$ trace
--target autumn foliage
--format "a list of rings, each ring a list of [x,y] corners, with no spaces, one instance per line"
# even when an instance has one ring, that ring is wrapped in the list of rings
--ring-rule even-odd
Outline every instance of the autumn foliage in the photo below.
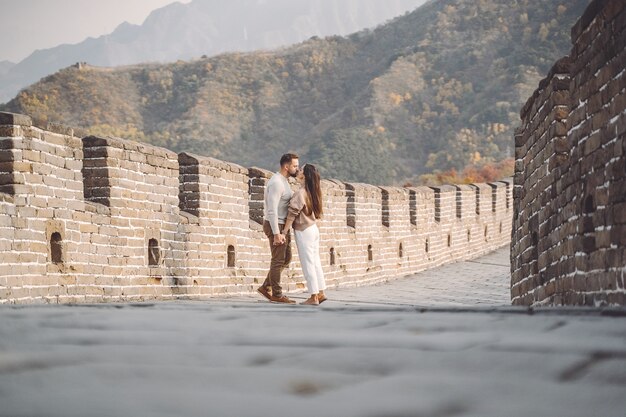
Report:
[[[488,163],[480,165],[470,165],[465,167],[461,172],[457,172],[455,168],[444,171],[437,171],[431,174],[426,174],[419,177],[415,184],[409,183],[405,185],[430,185],[453,184],[463,184],[492,182],[504,179],[513,175],[514,171],[514,158],[508,158],[504,160],[496,163]]]

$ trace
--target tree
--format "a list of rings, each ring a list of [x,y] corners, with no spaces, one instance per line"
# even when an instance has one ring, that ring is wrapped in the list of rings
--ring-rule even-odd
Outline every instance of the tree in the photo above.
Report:
[[[347,181],[364,182],[375,184],[382,184],[389,183],[396,173],[390,151],[391,147],[389,141],[386,137],[384,132],[368,130],[362,127],[350,129],[344,129],[329,131],[317,145],[313,146],[307,155],[307,160],[319,165],[324,176]]]

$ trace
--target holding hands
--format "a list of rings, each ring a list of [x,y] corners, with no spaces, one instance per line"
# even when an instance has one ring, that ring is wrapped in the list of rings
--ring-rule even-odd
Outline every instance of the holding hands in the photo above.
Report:
[[[285,235],[281,234],[276,234],[274,235],[273,244],[277,246],[280,245],[281,245],[286,243],[286,239]]]

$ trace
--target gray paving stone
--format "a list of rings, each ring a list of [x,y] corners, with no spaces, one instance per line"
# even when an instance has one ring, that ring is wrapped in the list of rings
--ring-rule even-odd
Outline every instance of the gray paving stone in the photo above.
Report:
[[[623,417],[626,406],[626,310],[576,309],[532,309],[508,306],[507,251],[498,251],[476,262],[457,263],[377,286],[327,291],[331,300],[319,308],[270,304],[257,297],[218,298],[207,302],[174,302],[117,305],[45,306],[0,306],[0,417],[140,416],[284,416],[443,417],[447,416],[488,417],[546,416],[555,417]],[[491,278],[481,286],[481,273]],[[305,294],[295,294],[302,301]]]
[[[333,294],[333,302],[339,302],[345,305],[356,304],[403,305],[448,306],[482,305],[497,306],[510,305],[510,273],[509,252],[508,248],[502,248],[476,260],[468,261],[445,265],[437,269],[426,271],[403,278],[372,286],[336,290]]]

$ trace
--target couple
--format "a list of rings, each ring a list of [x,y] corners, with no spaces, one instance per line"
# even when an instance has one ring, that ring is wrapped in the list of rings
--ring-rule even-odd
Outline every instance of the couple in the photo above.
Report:
[[[310,305],[318,305],[327,299],[324,293],[326,287],[319,252],[319,230],[315,222],[323,214],[320,175],[314,165],[306,164],[299,169],[298,154],[288,153],[280,158],[280,171],[274,174],[268,182],[264,193],[265,211],[263,230],[269,240],[271,252],[271,260],[270,269],[264,283],[256,290],[271,302],[291,304],[296,303],[282,293],[280,282],[283,269],[287,267],[291,260],[291,228],[293,228],[303,273],[311,296],[301,304]],[[288,177],[295,177],[301,187],[293,193],[288,182]]]

